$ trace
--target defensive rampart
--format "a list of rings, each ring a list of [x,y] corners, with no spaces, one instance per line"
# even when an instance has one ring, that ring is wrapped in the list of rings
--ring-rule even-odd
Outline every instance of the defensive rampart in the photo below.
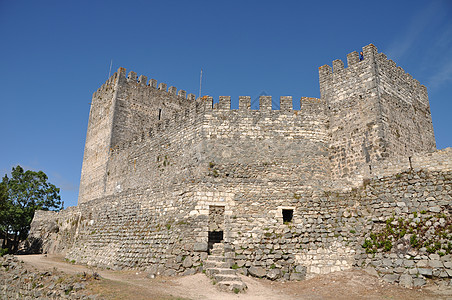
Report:
[[[339,59],[319,69],[321,99],[302,97],[300,110],[294,110],[291,96],[280,97],[280,110],[272,110],[272,97],[260,96],[258,110],[251,109],[251,97],[239,96],[239,109],[231,109],[231,98],[223,95],[216,104],[210,96],[198,98],[152,79],[119,69],[93,96],[85,150],[78,206],[56,213],[37,211],[29,238],[43,251],[65,253],[67,258],[76,262],[112,268],[138,268],[165,275],[192,274],[201,270],[214,243],[223,243],[229,265],[243,273],[274,279],[282,278],[295,280],[354,267],[368,267],[388,280],[408,286],[422,285],[427,277],[444,278],[452,277],[451,245],[451,191],[452,152],[450,148],[436,151],[426,89],[371,45],[364,47],[362,60],[356,52],[349,53],[347,69]]]
[[[82,263],[112,268],[141,268],[168,275],[179,273],[190,274],[201,270],[203,260],[207,255],[207,233],[209,229],[209,208],[216,206],[225,207],[224,220],[225,243],[231,245],[234,255],[233,263],[244,273],[260,267],[269,278],[297,279],[356,267],[371,267],[394,281],[408,280],[412,286],[423,272],[434,278],[451,271],[449,255],[441,256],[414,248],[405,242],[403,252],[396,248],[388,252],[367,253],[363,246],[372,232],[376,232],[392,218],[419,223],[426,220],[450,220],[452,176],[450,169],[437,168],[428,171],[428,165],[440,158],[452,159],[449,148],[430,155],[423,163],[419,160],[416,168],[388,176],[377,176],[366,180],[362,186],[349,192],[337,191],[324,191],[319,187],[309,187],[302,185],[275,186],[274,182],[254,180],[223,183],[215,176],[203,182],[185,184],[183,189],[177,188],[170,192],[149,190],[131,190],[102,198],[59,213],[46,213],[44,219],[38,214],[32,231],[46,237],[44,251],[67,252],[67,258]],[[293,220],[284,223],[283,210],[293,210]],[[438,238],[445,254],[448,246],[447,239]],[[402,238],[394,243],[401,243],[407,240]],[[431,238],[435,239],[435,232],[431,232]]]

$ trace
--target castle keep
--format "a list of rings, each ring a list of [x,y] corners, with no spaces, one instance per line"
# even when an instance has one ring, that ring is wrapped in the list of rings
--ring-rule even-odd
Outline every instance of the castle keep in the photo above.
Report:
[[[297,279],[351,268],[372,266],[383,276],[390,274],[395,281],[415,285],[422,268],[431,270],[428,276],[452,277],[452,266],[449,255],[438,255],[442,248],[428,253],[409,244],[371,253],[362,247],[371,232],[377,232],[394,215],[416,223],[426,216],[441,223],[450,220],[452,152],[450,148],[437,151],[426,88],[372,45],[363,47],[364,59],[360,60],[357,51],[347,55],[347,68],[340,59],[319,68],[320,98],[301,98],[301,110],[293,110],[291,96],[280,97],[280,110],[272,110],[272,97],[260,96],[258,110],[250,110],[250,96],[239,97],[239,108],[231,111],[231,98],[223,95],[216,104],[208,95],[197,99],[194,95],[145,77],[121,68],[93,94],[83,162],[78,205],[57,213],[36,212],[30,236],[42,240],[42,250],[51,253],[65,253],[68,259],[96,266],[116,268],[142,268],[158,274],[193,274],[206,268],[211,254],[218,250],[224,257],[224,263],[246,274],[273,279]],[[439,261],[433,268],[428,261]]]

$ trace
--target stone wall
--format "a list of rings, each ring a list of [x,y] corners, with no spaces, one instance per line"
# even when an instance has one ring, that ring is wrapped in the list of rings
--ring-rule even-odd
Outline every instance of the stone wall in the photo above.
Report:
[[[262,269],[268,278],[298,279],[356,267],[372,267],[384,277],[409,284],[419,284],[429,277],[445,278],[449,277],[451,259],[447,249],[447,241],[442,241],[443,248],[429,253],[426,247],[418,249],[409,246],[410,233],[392,242],[394,247],[386,252],[380,248],[374,253],[367,253],[363,246],[372,233],[377,233],[393,218],[413,221],[416,215],[422,220],[433,219],[432,225],[441,222],[451,222],[452,171],[431,171],[419,169],[384,177],[380,176],[365,181],[363,186],[348,192],[340,191],[324,191],[320,188],[289,184],[285,186],[269,181],[256,180],[239,183],[232,179],[228,184],[213,176],[207,181],[189,185],[183,190],[163,192],[132,190],[86,203],[70,210],[38,216],[33,222],[33,232],[37,232],[36,228],[42,228],[40,235],[46,238],[43,247],[44,251],[65,252],[68,259],[81,263],[111,268],[140,268],[167,275],[180,274],[191,274],[202,270],[202,263],[207,255],[207,234],[209,230],[209,209],[224,207],[224,241],[232,250],[233,264],[246,274]],[[36,226],[40,222],[50,225],[52,217],[59,230],[52,229],[55,235],[49,239],[48,225]],[[293,211],[293,220],[284,224],[282,214],[284,209]],[[449,239],[452,234],[448,228]]]
[[[95,92],[92,97],[84,153],[79,192],[79,202],[97,198],[103,195],[105,176],[105,171],[110,147],[111,131],[113,120],[113,113],[115,105],[114,97],[116,90],[117,74],[115,73],[112,77]]]
[[[219,109],[206,110],[203,126],[204,159],[212,166],[211,170],[218,178],[235,178],[239,180],[257,178],[264,180],[287,181],[301,180],[306,181],[330,178],[330,172],[327,149],[329,138],[327,131],[327,120],[324,101],[317,99],[301,99],[301,110],[297,111],[292,110],[287,104],[284,110],[271,110],[271,97],[265,96],[260,98],[261,104],[260,110],[241,109],[237,110],[230,110],[230,98],[225,105],[220,101]],[[284,100],[292,103],[291,97],[281,97],[281,105],[284,109]],[[213,101],[210,97],[206,101]]]
[[[452,148],[447,148],[431,152],[417,153],[410,156],[400,156],[391,158],[384,161],[371,163],[363,167],[356,175],[353,180],[356,184],[360,184],[364,178],[387,176],[412,170],[419,171],[419,170],[438,171],[448,171],[452,170]]]
[[[71,275],[64,274],[55,270],[51,271],[39,271],[31,266],[26,267],[22,261],[12,256],[7,255],[0,258],[0,295],[2,299],[94,299],[103,299],[97,295],[94,295],[85,290],[87,283],[96,279],[98,275],[96,274],[93,275],[84,273],[83,274]]]
[[[366,182],[364,186],[350,192],[337,192],[311,195],[300,193],[299,199],[294,199],[290,205],[279,206],[275,201],[241,204],[237,201],[235,213],[238,219],[235,219],[230,241],[235,247],[236,259],[235,263],[241,267],[259,267],[267,270],[269,278],[274,277],[275,269],[280,270],[279,274],[287,279],[298,272],[294,269],[302,270],[306,268],[307,276],[358,267],[366,267],[370,265],[380,266],[383,259],[398,259],[411,261],[411,265],[403,269],[393,269],[385,262],[384,269],[376,269],[383,274],[398,274],[397,281],[402,274],[408,274],[415,279],[424,276],[449,277],[451,256],[446,252],[452,250],[448,243],[452,235],[452,228],[447,229],[447,237],[439,238],[443,247],[429,254],[427,248],[415,249],[405,242],[413,235],[407,231],[405,236],[393,241],[394,246],[388,253],[381,249],[376,253],[368,254],[362,246],[372,232],[378,232],[391,218],[409,220],[413,221],[417,215],[425,219],[431,218],[440,222],[452,222],[451,214],[452,182],[451,171],[422,171],[404,172],[392,176],[376,178]],[[289,208],[294,210],[294,219],[292,223],[282,224],[280,209]],[[436,238],[433,232],[426,234]],[[438,260],[438,253],[444,255]],[[436,260],[431,264],[427,260]],[[429,270],[418,269],[427,267]],[[253,212],[250,206],[256,208]]]
[[[400,66],[396,66],[395,62],[387,59],[385,54],[379,52],[375,57],[378,74],[378,83],[380,96],[381,110],[381,115],[385,137],[388,147],[388,151],[391,155],[403,155],[408,156],[414,153],[433,151],[437,148],[433,132],[432,120],[427,92],[427,88],[421,84],[409,74],[404,71]]]

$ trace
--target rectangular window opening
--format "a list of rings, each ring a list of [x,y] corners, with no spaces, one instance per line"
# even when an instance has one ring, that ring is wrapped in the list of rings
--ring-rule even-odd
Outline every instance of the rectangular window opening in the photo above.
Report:
[[[293,209],[283,209],[282,211],[283,219],[283,223],[291,223],[293,219]]]

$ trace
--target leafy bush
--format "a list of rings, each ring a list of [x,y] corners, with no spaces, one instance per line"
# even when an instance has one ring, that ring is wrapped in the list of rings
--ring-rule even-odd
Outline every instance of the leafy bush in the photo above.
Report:
[[[0,257],[5,255],[9,253],[9,249],[7,248],[0,248]]]
[[[378,251],[391,251],[394,245],[400,243],[405,243],[402,239],[408,234],[412,234],[409,238],[409,246],[415,249],[419,249],[425,246],[427,253],[442,253],[443,255],[452,253],[452,243],[448,241],[452,240],[452,217],[441,214],[431,216],[427,216],[421,210],[420,215],[420,220],[415,222],[411,219],[398,218],[396,221],[394,217],[387,219],[385,227],[370,233],[369,238],[365,240],[362,246],[366,251],[366,253],[375,253]],[[414,213],[415,218],[419,216],[417,213]]]

